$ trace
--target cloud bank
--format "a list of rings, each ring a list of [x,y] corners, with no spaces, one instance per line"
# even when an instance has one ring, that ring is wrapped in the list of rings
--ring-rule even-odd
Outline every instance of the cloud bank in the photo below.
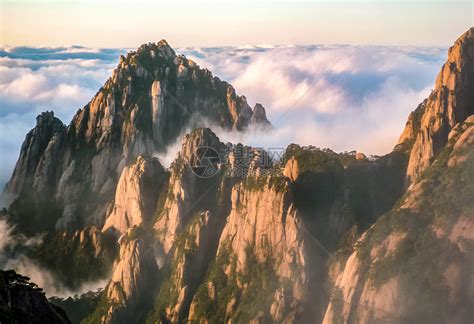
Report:
[[[445,59],[446,49],[435,48],[362,46],[251,46],[236,48],[183,49],[184,53],[202,66],[209,68],[215,74],[232,83],[239,93],[245,94],[250,104],[261,103],[267,108],[267,113],[276,129],[272,135],[255,133],[233,134],[241,141],[251,145],[269,147],[285,147],[291,142],[330,148],[337,151],[351,150],[355,149],[370,154],[381,154],[389,152],[396,143],[409,114],[431,91],[436,75]]]
[[[429,94],[437,72],[445,58],[446,49],[435,48],[358,46],[279,46],[264,45],[237,47],[183,48],[177,50],[213,72],[217,76],[233,84],[239,94],[245,94],[250,105],[260,102],[266,107],[268,116],[276,128],[272,135],[251,132],[244,134],[222,134],[226,140],[240,141],[250,145],[268,147],[284,147],[293,142],[331,148],[338,151],[355,149],[370,154],[380,154],[390,151],[402,130],[408,114]],[[2,157],[0,165],[0,185],[4,185],[10,177],[25,135],[35,124],[35,116],[44,110],[51,110],[67,124],[76,111],[87,103],[111,74],[118,61],[119,55],[125,53],[126,49],[97,49],[72,46],[55,48],[11,47],[0,47],[0,153]]]

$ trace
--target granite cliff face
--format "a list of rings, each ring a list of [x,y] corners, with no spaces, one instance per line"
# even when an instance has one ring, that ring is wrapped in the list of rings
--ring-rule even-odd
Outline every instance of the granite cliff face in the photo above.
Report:
[[[19,220],[32,210],[48,210],[43,215],[36,212],[37,222],[25,230],[77,229],[87,225],[103,226],[107,211],[107,204],[113,197],[117,183],[124,167],[135,161],[140,154],[149,155],[164,149],[188,127],[207,124],[214,124],[228,129],[243,130],[249,127],[268,126],[263,106],[258,105],[252,110],[243,96],[238,96],[232,86],[212,75],[210,71],[201,68],[194,62],[176,54],[167,42],[163,40],[155,44],[142,45],[137,51],[128,53],[126,57],[121,56],[120,61],[112,76],[85,107],[79,110],[67,128],[49,112],[38,116],[37,126],[27,135],[11,180],[5,191],[19,196],[11,211]],[[26,209],[24,205],[31,205],[31,210]]]
[[[243,183],[233,186],[231,196],[232,206],[220,238],[215,261],[193,299],[188,319],[200,322],[219,320],[252,321],[295,322],[303,313],[305,300],[309,297],[308,282],[310,278],[308,257],[310,248],[308,238],[302,227],[302,219],[291,200],[289,188],[285,183],[280,189],[270,185],[271,178],[260,180],[264,182],[262,188],[255,190]],[[212,313],[212,309],[218,309],[216,314]]]
[[[334,286],[324,318],[322,323],[370,323],[380,321],[388,321],[392,323],[419,322],[434,322],[467,323],[473,317],[470,302],[474,296],[472,268],[474,233],[474,214],[472,178],[474,174],[474,134],[473,61],[474,28],[472,28],[456,41],[449,51],[448,58],[436,80],[435,90],[410,116],[405,129],[400,138],[398,149],[410,149],[410,155],[407,171],[407,179],[411,184],[406,193],[390,211],[381,217],[348,249],[353,251],[341,269],[340,265],[332,276]]]
[[[448,135],[453,127],[474,113],[474,81],[472,77],[474,73],[474,28],[471,28],[459,38],[449,50],[447,62],[443,66],[437,77],[434,89],[429,97],[417,110],[408,121],[405,130],[400,138],[399,143],[414,139],[407,170],[407,181],[414,182],[426,168],[434,161],[448,141]]]
[[[241,168],[248,169],[266,169],[251,163],[243,165],[236,157],[236,152],[244,147],[228,145],[227,163],[219,164],[217,174],[210,178],[199,178],[190,170],[193,163],[193,149],[202,144],[222,152],[226,146],[208,129],[198,129],[184,139],[181,151],[173,164],[169,190],[166,194],[166,200],[155,224],[158,240],[169,261],[164,266],[164,282],[160,288],[154,309],[148,319],[181,322],[187,319],[194,321],[212,321],[222,319],[248,320],[266,317],[278,320],[297,318],[302,312],[302,301],[307,291],[306,257],[307,251],[304,234],[301,230],[302,220],[292,203],[290,190],[284,177],[256,176],[225,177],[225,173]],[[255,291],[262,294],[261,308],[253,307],[251,297]],[[251,275],[260,275],[258,283]],[[203,191],[198,188],[205,188],[205,198],[201,199]],[[292,280],[296,285],[290,288]],[[208,310],[215,309],[215,313]]]
[[[420,179],[414,182],[397,207],[379,219],[359,240],[354,246],[354,251],[348,259],[343,270],[337,277],[329,306],[326,312],[323,323],[346,322],[369,323],[374,321],[387,320],[393,323],[403,323],[409,321],[467,323],[472,316],[470,301],[474,296],[472,262],[474,251],[472,247],[474,240],[474,206],[472,196],[474,189],[471,179],[474,175],[474,119],[473,115],[464,122],[459,124],[450,132],[448,144]]]
[[[135,238],[134,228],[130,228],[128,232],[119,240],[120,246],[120,250],[119,257],[114,266],[112,277],[107,287],[105,294],[109,307],[106,314],[101,317],[101,322],[106,323],[123,323],[138,320],[140,315],[143,317],[146,312],[146,306],[150,301],[152,294],[157,282],[156,276],[158,269],[155,258],[154,251],[145,238]]]
[[[179,233],[197,210],[208,210],[216,204],[215,197],[216,199],[217,184],[221,177],[201,178],[195,175],[191,167],[196,161],[197,156],[193,153],[200,147],[208,147],[213,149],[217,152],[224,154],[224,144],[220,142],[213,132],[208,129],[198,129],[183,138],[182,148],[172,165],[170,179],[164,199],[163,207],[159,212],[157,219],[154,225],[159,240],[165,253],[169,252]]]
[[[134,163],[124,168],[118,182],[114,202],[108,206],[109,212],[102,230],[104,232],[111,231],[119,236],[125,233],[127,229],[135,226],[139,226],[143,223],[150,221],[150,217],[154,214],[159,193],[167,178],[165,171],[157,159],[139,156]]]

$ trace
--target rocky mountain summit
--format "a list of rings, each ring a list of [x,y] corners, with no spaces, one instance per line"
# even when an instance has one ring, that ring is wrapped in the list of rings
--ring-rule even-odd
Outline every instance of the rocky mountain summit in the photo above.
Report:
[[[49,242],[32,253],[43,265],[68,279],[70,287],[91,278],[87,264],[94,264],[94,273],[109,279],[94,310],[81,317],[82,323],[184,323],[248,322],[253,323],[312,323],[437,322],[468,323],[473,319],[469,301],[473,299],[474,205],[472,179],[474,175],[473,56],[474,28],[454,42],[431,95],[409,116],[405,129],[393,151],[381,157],[369,158],[359,152],[336,152],[311,146],[289,145],[279,158],[243,144],[223,143],[210,128],[200,127],[206,119],[226,128],[244,131],[248,127],[271,127],[261,106],[250,109],[244,97],[238,97],[232,87],[174,52],[164,41],[146,45],[122,58],[113,75],[89,104],[77,113],[67,128],[50,113],[40,115],[37,126],[27,137],[8,190],[20,194],[7,213],[25,234],[45,231]],[[175,139],[186,126],[192,129],[183,137],[180,150],[168,170],[152,154]],[[197,153],[204,146],[220,158],[207,156],[211,173],[199,173],[203,156]],[[64,266],[64,260],[73,265],[74,272]],[[42,225],[32,229],[29,222]]]
[[[449,50],[447,59],[437,77],[434,89],[430,95],[411,116],[402,135],[399,140],[400,145],[406,141],[414,141],[407,170],[407,180],[411,182],[415,181],[427,167],[433,163],[448,141],[448,136],[453,127],[474,113],[474,81],[472,77],[474,73],[474,29],[471,28],[459,38]]]
[[[120,57],[120,62],[110,78],[86,106],[78,111],[68,126],[64,126],[50,111],[38,116],[36,127],[27,135],[11,180],[7,185],[6,192],[20,196],[17,203],[13,207],[11,213],[20,219],[32,210],[45,210],[44,214],[35,213],[36,221],[26,231],[48,230],[52,228],[72,230],[92,225],[103,227],[106,215],[106,206],[113,196],[121,171],[141,154],[148,155],[162,151],[186,129],[204,125],[216,125],[225,129],[244,130],[250,127],[270,127],[263,107],[258,103],[252,111],[244,96],[238,96],[231,85],[212,75],[210,71],[201,68],[194,62],[176,54],[165,41],[143,45],[136,51]]]

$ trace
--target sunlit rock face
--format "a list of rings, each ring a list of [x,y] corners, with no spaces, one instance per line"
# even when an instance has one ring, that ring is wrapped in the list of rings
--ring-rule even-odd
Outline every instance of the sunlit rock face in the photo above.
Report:
[[[164,183],[167,179],[165,171],[157,159],[148,157],[139,156],[134,163],[124,168],[118,182],[114,202],[109,206],[110,212],[102,229],[103,232],[111,231],[119,236],[124,233],[129,228],[142,225],[142,223],[150,221],[155,212],[158,195]]]
[[[374,321],[385,319],[395,323],[401,323],[412,320],[463,323],[470,317],[470,306],[465,301],[474,297],[473,286],[465,283],[472,282],[472,260],[474,251],[467,246],[474,243],[474,205],[472,199],[474,188],[472,182],[468,180],[474,176],[474,124],[470,123],[471,118],[455,126],[450,136],[450,140],[439,156],[425,172],[424,176],[415,182],[397,207],[382,217],[364,234],[356,245],[353,253],[347,261],[344,270],[337,277],[331,299],[324,318],[324,323],[333,323],[339,321],[354,321],[360,323],[370,323]]]
[[[473,81],[474,29],[472,28],[459,38],[449,52],[448,59],[437,78],[434,92],[410,116],[399,143],[402,147],[413,144],[407,169],[407,179],[411,184],[403,197],[392,210],[378,219],[352,246],[353,252],[348,258],[343,270],[338,270],[332,278],[335,285],[322,323],[346,322],[369,323],[383,320],[395,323],[404,323],[408,321],[464,323],[473,315],[468,301],[474,297],[473,274],[474,213],[473,186],[472,179],[474,175],[474,114]]]
[[[213,307],[223,308],[222,319],[257,320],[255,321],[268,320],[279,322],[293,322],[303,314],[305,299],[309,296],[308,285],[310,266],[308,260],[308,239],[303,229],[302,219],[293,205],[288,188],[284,185],[278,189],[266,183],[262,188],[254,189],[245,185],[234,185],[231,195],[232,208],[220,237],[215,263],[194,298],[189,315],[190,319],[200,321],[212,321],[216,315],[209,316],[208,310]],[[252,307],[252,303],[259,303],[258,311]],[[250,310],[247,314],[246,309]]]
[[[169,260],[164,266],[168,275],[160,289],[155,307],[151,314],[153,320],[163,317],[172,322],[180,322],[184,320],[211,321],[216,318],[214,313],[211,317],[202,312],[209,307],[227,308],[223,318],[241,318],[241,313],[249,304],[254,289],[259,289],[263,299],[262,311],[252,311],[249,320],[264,316],[279,321],[296,319],[303,314],[303,303],[309,292],[307,285],[310,276],[307,272],[310,262],[306,261],[308,250],[302,220],[293,203],[287,178],[280,176],[246,176],[230,178],[224,176],[226,168],[235,169],[240,166],[232,149],[241,149],[243,146],[231,146],[227,162],[219,166],[219,170],[213,178],[202,179],[193,174],[190,167],[193,163],[195,148],[204,145],[221,152],[225,147],[209,129],[198,129],[184,138],[182,148],[172,166],[169,187],[163,207],[154,228],[163,251],[168,254]],[[265,281],[257,283],[249,273],[261,272],[264,277],[258,279]],[[246,167],[257,172],[258,166],[252,161]],[[211,192],[201,201],[202,194],[213,187],[217,190]],[[219,298],[227,289],[233,289],[234,293]],[[222,278],[216,279],[217,273],[222,273]],[[226,280],[227,284],[223,285],[220,279]],[[235,281],[240,276],[244,281]],[[207,298],[208,291],[213,292]]]
[[[211,148],[223,156],[225,146],[209,128],[201,128],[194,131],[183,138],[182,147],[171,167],[171,173],[169,183],[165,195],[163,207],[159,212],[154,227],[157,233],[157,236],[165,252],[168,253],[176,239],[179,232],[183,229],[185,224],[192,218],[194,213],[200,209],[208,209],[208,204],[216,205],[214,191],[218,190],[216,183],[222,175],[222,173],[208,179],[198,177],[192,170],[190,166],[194,164],[196,159],[195,152],[199,147]]]
[[[407,170],[407,182],[414,182],[420,175],[436,158],[448,140],[448,134],[453,127],[474,113],[474,82],[473,78],[474,72],[474,28],[471,28],[459,38],[449,50],[447,62],[443,66],[437,77],[434,89],[430,96],[422,105],[419,112],[411,115],[406,127],[399,141],[400,143],[410,139],[414,139],[413,145]]]
[[[118,258],[114,265],[111,279],[107,287],[106,293],[106,300],[109,307],[101,319],[101,323],[122,323],[137,320],[139,312],[146,312],[153,290],[156,286],[158,269],[153,249],[148,243],[146,239],[137,237],[136,229],[131,228],[120,238],[120,250]]]

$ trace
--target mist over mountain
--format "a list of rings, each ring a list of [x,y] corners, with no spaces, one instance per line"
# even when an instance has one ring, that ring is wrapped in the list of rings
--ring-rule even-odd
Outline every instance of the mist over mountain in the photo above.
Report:
[[[178,48],[175,52],[184,54],[234,86],[239,93],[244,93],[251,104],[261,102],[266,108],[269,118],[278,122],[277,133],[269,139],[245,133],[232,135],[233,141],[239,141],[258,146],[272,146],[285,147],[292,142],[331,148],[337,151],[357,149],[368,154],[384,154],[392,148],[409,112],[428,95],[434,78],[445,57],[446,48],[409,47],[345,46],[265,46],[190,48]],[[77,109],[85,105],[107,79],[117,64],[119,55],[127,53],[125,49],[98,49],[73,46],[56,48],[14,47],[3,47],[0,53],[0,67],[2,74],[0,89],[1,110],[0,115],[0,130],[10,135],[0,138],[2,161],[0,168],[0,183],[2,189],[11,176],[24,136],[35,124],[35,116],[46,110],[53,110],[56,116],[66,123],[70,121]],[[300,126],[296,133],[292,126],[297,119]],[[327,68],[326,76],[318,81]],[[290,113],[284,114],[295,103]],[[386,121],[382,124],[377,121],[382,118]],[[375,135],[380,141],[371,141]],[[342,58],[337,64],[334,58]],[[349,131],[352,136],[345,136]]]
[[[51,301],[66,309],[66,316],[80,323],[181,323],[185,322],[212,323],[226,322],[259,323],[328,323],[419,322],[468,323],[472,320],[474,237],[474,91],[474,27],[455,40],[438,75],[428,87],[424,79],[431,76],[432,71],[420,72],[433,61],[414,56],[410,49],[400,50],[396,61],[386,48],[353,48],[349,47],[279,48],[207,49],[215,54],[208,62],[234,78],[235,87],[199,65],[198,59],[207,58],[206,51],[188,50],[195,60],[177,54],[165,40],[146,44],[120,57],[119,62],[92,99],[65,124],[50,110],[37,115],[35,126],[27,134],[5,192],[16,199],[0,214],[5,234],[0,244],[3,261],[21,257],[49,272],[57,285],[75,292],[87,283],[107,280],[104,289],[69,299],[55,298]],[[407,110],[397,143],[382,156],[368,156],[358,149],[342,152],[320,147],[321,143],[338,143],[340,138],[375,142],[371,147],[386,146],[384,132],[398,126],[397,118]],[[63,312],[34,290],[47,316],[67,322]],[[296,140],[279,151],[261,148],[257,143],[278,143],[281,138]],[[301,133],[319,123],[307,116],[310,110],[326,122],[305,138]],[[32,314],[36,311],[19,298],[13,305]],[[6,56],[23,60],[29,49],[18,49]],[[372,125],[363,136],[352,132],[360,124]],[[244,88],[250,96],[264,98],[261,105],[240,94]],[[413,97],[420,101],[416,105],[393,111],[398,104],[412,104]],[[0,299],[3,311],[13,314],[9,302]],[[9,272],[9,276],[27,286],[27,280]],[[52,49],[52,59],[64,55]],[[301,59],[292,64],[287,61],[296,55]],[[82,48],[61,49],[70,54]],[[287,90],[296,84],[297,94]],[[233,137],[244,143],[229,142]],[[100,51],[93,55],[110,55]],[[164,162],[174,156],[170,165]]]

